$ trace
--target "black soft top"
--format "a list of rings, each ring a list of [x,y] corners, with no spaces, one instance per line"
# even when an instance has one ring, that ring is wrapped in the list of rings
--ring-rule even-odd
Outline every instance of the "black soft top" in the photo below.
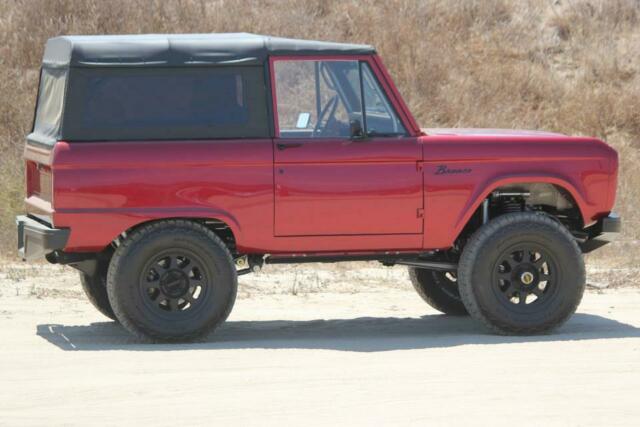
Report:
[[[97,67],[120,66],[161,67],[172,66],[226,64],[241,64],[254,65],[263,64],[268,55],[350,55],[375,53],[375,49],[368,45],[351,44],[292,39],[243,33],[214,33],[210,34],[159,34],[135,35],[63,36],[52,38],[47,41],[43,62],[45,67]]]

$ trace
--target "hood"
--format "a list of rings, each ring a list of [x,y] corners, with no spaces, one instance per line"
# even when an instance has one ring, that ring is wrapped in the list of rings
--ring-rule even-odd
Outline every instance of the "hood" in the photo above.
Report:
[[[524,130],[494,129],[452,128],[424,128],[426,129],[420,129],[428,135],[446,135],[469,136],[477,135],[478,136],[501,136],[505,137],[524,136],[551,137],[566,136],[562,134],[546,131]]]

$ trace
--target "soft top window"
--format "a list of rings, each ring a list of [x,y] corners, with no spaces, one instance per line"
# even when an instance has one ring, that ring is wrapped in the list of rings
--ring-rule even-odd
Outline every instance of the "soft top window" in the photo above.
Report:
[[[53,144],[59,136],[62,120],[67,74],[67,69],[59,69],[43,68],[41,72],[37,103],[33,131],[34,137],[42,143],[49,144]]]
[[[68,140],[126,140],[239,138],[268,137],[269,132],[264,79],[261,67],[218,67],[174,68],[72,68],[70,72],[70,84],[64,120],[63,137]]]

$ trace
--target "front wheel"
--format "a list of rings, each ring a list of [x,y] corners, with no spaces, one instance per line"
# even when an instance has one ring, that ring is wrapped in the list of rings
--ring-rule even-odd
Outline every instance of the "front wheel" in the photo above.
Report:
[[[468,242],[461,256],[458,272],[460,295],[471,316],[481,321],[496,333],[503,334],[525,335],[546,333],[561,325],[574,313],[582,298],[585,287],[585,268],[581,252],[573,237],[564,226],[548,216],[531,213],[516,213],[500,216],[479,229]]]

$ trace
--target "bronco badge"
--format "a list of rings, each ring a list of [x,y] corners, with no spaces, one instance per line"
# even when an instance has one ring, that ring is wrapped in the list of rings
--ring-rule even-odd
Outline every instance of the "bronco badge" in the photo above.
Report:
[[[450,169],[445,165],[438,165],[436,168],[435,175],[450,174],[464,174],[469,173],[473,170],[469,168],[455,169]]]

